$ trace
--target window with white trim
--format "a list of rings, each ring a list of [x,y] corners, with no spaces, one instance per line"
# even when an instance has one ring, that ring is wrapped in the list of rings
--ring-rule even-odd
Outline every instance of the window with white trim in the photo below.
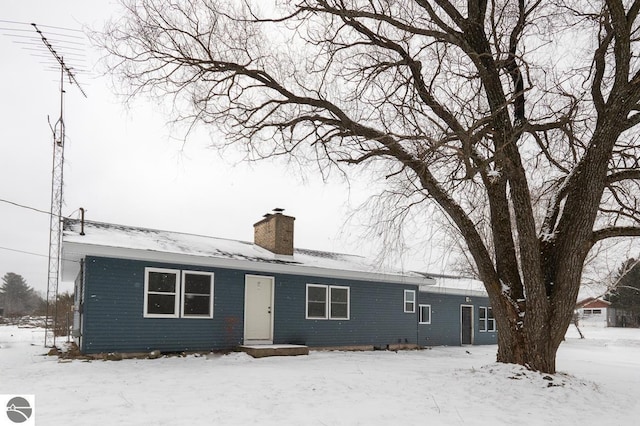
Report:
[[[179,318],[179,284],[178,279],[180,270],[153,268],[146,268],[145,272],[144,293],[145,291],[144,308],[144,316],[155,318]]]
[[[184,271],[182,273],[182,316],[194,318],[213,318],[213,274],[204,272]]]
[[[193,271],[182,271],[173,269],[153,268],[145,268],[144,295],[144,306],[143,317],[148,318],[213,318],[213,295],[214,282],[213,273]]]
[[[496,324],[492,309],[491,307],[479,307],[479,332],[496,332]]]
[[[430,324],[431,322],[431,306],[427,304],[420,304],[419,307],[419,323],[422,324]]]
[[[327,286],[321,285],[307,284],[306,289],[306,319],[327,319]]]
[[[349,319],[350,309],[349,303],[350,299],[349,295],[350,291],[349,287],[337,286],[329,286],[330,299],[330,308],[329,319],[340,319],[347,320]]]
[[[415,313],[415,290],[404,290],[404,312],[407,313]]]
[[[320,319],[343,320],[349,320],[350,316],[350,288],[345,286],[332,286],[316,284],[307,284],[306,289],[306,319]]]

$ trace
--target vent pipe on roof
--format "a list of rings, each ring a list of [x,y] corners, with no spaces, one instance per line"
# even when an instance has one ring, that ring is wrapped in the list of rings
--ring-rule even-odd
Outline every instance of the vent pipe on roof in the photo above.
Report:
[[[81,207],[79,208],[81,216],[81,220],[80,222],[81,226],[80,235],[83,236],[85,235],[84,229],[85,215],[85,209]]]
[[[293,255],[294,247],[294,224],[295,218],[281,213],[285,210],[281,208],[275,208],[272,213],[265,214],[263,219],[254,224],[254,243],[259,246],[268,250],[275,254],[286,255]]]

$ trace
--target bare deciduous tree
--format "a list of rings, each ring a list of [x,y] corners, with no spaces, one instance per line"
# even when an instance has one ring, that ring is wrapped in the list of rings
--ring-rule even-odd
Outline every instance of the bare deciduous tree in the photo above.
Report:
[[[545,372],[555,373],[555,355],[572,317],[585,259],[594,245],[607,238],[640,236],[640,215],[638,211],[639,148],[636,129],[640,119],[640,67],[638,49],[640,1],[446,0],[284,0],[265,7],[264,2],[199,0],[127,0],[123,17],[109,23],[99,40],[115,60],[109,69],[127,83],[131,95],[142,93],[173,97],[177,119],[216,125],[229,137],[225,143],[241,145],[255,158],[282,155],[315,159],[321,167],[367,167],[396,185],[388,190],[404,196],[415,209],[427,202],[437,206],[463,238],[491,300],[499,330],[498,361],[521,364]]]

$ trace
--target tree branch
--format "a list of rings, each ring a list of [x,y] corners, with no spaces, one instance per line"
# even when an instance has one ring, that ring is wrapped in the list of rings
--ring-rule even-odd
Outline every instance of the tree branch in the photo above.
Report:
[[[627,237],[640,237],[640,227],[635,227],[629,226],[627,227],[610,227],[597,230],[593,232],[591,239],[591,246],[592,246],[599,241],[610,238]]]

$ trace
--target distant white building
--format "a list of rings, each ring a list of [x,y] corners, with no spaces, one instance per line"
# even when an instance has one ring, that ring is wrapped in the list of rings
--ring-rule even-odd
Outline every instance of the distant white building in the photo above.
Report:
[[[611,303],[607,301],[597,298],[590,297],[579,301],[576,305],[576,310],[578,317],[580,326],[609,327],[614,325],[615,318],[612,317],[612,311],[610,307]]]

